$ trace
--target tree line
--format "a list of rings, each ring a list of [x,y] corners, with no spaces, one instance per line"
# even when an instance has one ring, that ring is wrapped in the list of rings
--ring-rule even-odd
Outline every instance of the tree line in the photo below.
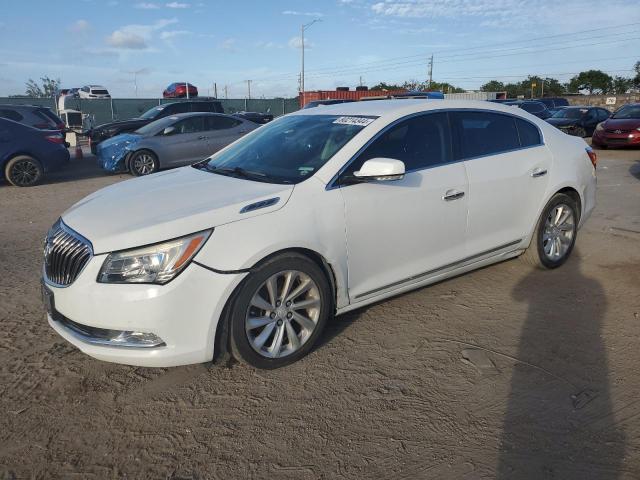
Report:
[[[617,76],[612,76],[600,70],[590,70],[581,72],[573,77],[567,83],[561,83],[558,79],[531,75],[520,81],[506,83],[496,80],[491,80],[480,87],[480,91],[491,92],[501,92],[506,91],[508,97],[515,97],[522,96],[526,97],[554,96],[569,94],[576,94],[586,92],[590,94],[621,94],[640,89],[640,60],[634,66],[634,76],[629,77]],[[397,90],[401,89],[416,90],[438,90],[444,93],[459,93],[467,91],[447,82],[431,82],[430,87],[427,82],[407,81],[400,84],[390,84],[383,82],[373,86],[371,90]]]

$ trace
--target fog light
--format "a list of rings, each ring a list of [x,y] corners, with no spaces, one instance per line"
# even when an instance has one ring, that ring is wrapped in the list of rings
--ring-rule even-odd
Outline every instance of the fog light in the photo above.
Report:
[[[109,342],[115,346],[120,345],[134,347],[132,346],[147,347],[155,347],[164,345],[163,340],[155,334],[146,332],[126,331],[121,331],[118,335],[111,338]]]

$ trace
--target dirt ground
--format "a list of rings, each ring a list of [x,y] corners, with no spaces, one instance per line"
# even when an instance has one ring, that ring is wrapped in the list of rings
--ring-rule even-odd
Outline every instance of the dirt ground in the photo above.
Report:
[[[40,302],[39,285],[43,236],[62,211],[88,193],[127,177],[103,175],[88,157],[36,188],[22,189],[0,185],[0,478],[302,479],[390,478],[399,479],[640,479],[640,151],[600,151],[598,208],[579,236],[572,260],[556,271],[532,271],[516,258],[337,318],[332,322],[319,347],[300,363],[277,371],[256,371],[244,366],[201,365],[168,369],[137,368],[100,362],[81,353],[50,330]]]

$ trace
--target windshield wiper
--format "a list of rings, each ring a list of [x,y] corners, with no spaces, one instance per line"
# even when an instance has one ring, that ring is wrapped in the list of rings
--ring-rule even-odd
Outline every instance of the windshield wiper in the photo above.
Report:
[[[224,175],[229,175],[247,179],[252,180],[264,181],[270,179],[270,176],[262,172],[253,171],[247,170],[241,167],[207,167],[210,172],[214,173],[218,173]]]

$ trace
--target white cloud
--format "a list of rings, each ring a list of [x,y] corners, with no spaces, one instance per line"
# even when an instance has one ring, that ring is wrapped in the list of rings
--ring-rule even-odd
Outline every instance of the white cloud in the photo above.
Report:
[[[161,19],[151,24],[138,24],[126,25],[120,28],[107,37],[106,42],[109,46],[119,49],[139,50],[148,49],[148,42],[152,40],[154,33],[163,29],[170,25],[177,23],[177,19],[173,18],[171,19]]]
[[[410,18],[430,18],[471,16],[476,17],[492,17],[496,16],[503,17],[515,15],[527,9],[527,3],[523,0],[398,0],[384,0],[370,6],[374,13],[386,16]]]
[[[234,38],[227,38],[218,45],[219,49],[228,51],[233,52],[237,51],[236,44],[236,39]]]
[[[90,29],[90,25],[89,22],[83,19],[80,19],[75,22],[69,27],[69,30],[74,33],[82,33],[86,32]]]
[[[299,37],[292,37],[288,42],[288,47],[296,49],[300,49],[302,45],[301,38]],[[313,48],[314,44],[309,41],[306,37],[304,43],[305,49],[309,49]]]
[[[164,40],[175,38],[175,37],[180,36],[190,35],[192,32],[187,30],[171,30],[169,31],[164,31],[160,33],[160,38]]]
[[[272,41],[259,41],[254,45],[258,48],[271,49],[278,49],[283,48],[283,45]]]
[[[135,8],[142,9],[150,10],[153,9],[159,9],[160,7],[158,4],[149,2],[142,2],[134,5]]]
[[[107,44],[115,48],[122,49],[126,49],[139,50],[147,48],[147,43],[143,37],[134,33],[120,30],[116,30],[110,35],[106,39]]]
[[[174,2],[167,3],[164,5],[168,8],[178,9],[182,9],[189,8],[191,4],[187,3],[183,3],[174,1]]]
[[[283,15],[304,16],[323,17],[324,15],[323,13],[317,12],[305,12],[289,10],[286,10],[282,12]]]

